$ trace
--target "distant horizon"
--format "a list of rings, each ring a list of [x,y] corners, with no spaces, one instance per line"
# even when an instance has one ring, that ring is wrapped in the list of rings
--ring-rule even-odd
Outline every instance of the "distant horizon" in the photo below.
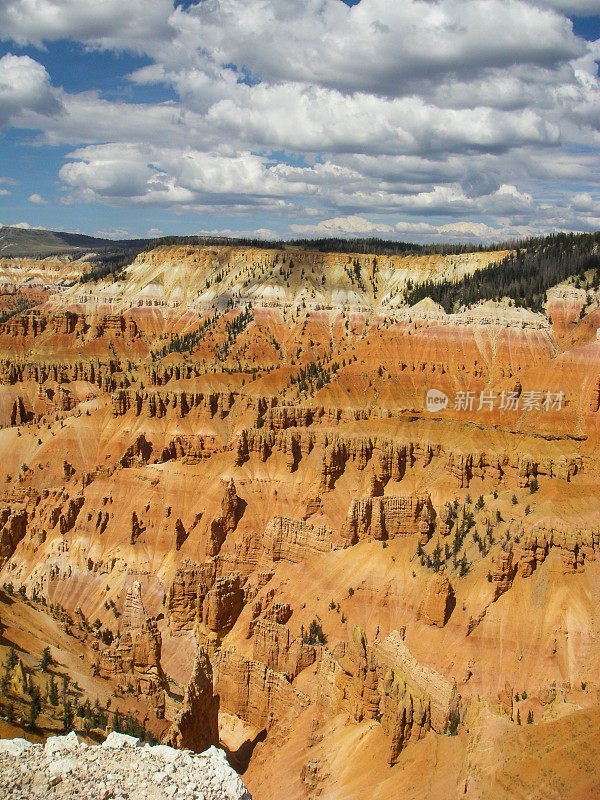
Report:
[[[422,242],[412,241],[408,239],[353,235],[337,236],[316,236],[277,238],[267,238],[219,235],[203,233],[187,233],[179,234],[167,233],[152,237],[129,237],[123,238],[101,237],[78,230],[52,230],[47,228],[18,225],[0,225],[0,231],[8,229],[20,231],[43,232],[57,235],[61,234],[79,236],[106,242],[111,242],[125,246],[129,243],[159,243],[166,239],[184,240],[189,239],[206,239],[208,245],[223,241],[229,241],[243,247],[246,243],[272,245],[299,245],[310,242],[319,243],[338,242],[374,244],[380,246],[404,245],[419,248],[439,247],[456,248],[467,247],[498,249],[504,246],[517,246],[531,240],[548,238],[553,236],[564,235],[582,236],[587,235],[598,235],[600,229],[594,231],[560,230],[549,233],[539,233],[528,236],[488,241],[474,239],[448,242],[441,239]],[[0,258],[6,257],[0,247]],[[180,244],[195,245],[182,240]]]

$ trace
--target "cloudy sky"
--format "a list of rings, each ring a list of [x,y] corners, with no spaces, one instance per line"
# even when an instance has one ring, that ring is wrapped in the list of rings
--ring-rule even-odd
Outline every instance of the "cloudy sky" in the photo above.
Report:
[[[0,222],[115,236],[224,232],[261,236],[373,235],[417,241],[490,239],[563,229],[600,229],[600,20],[597,0],[198,0],[0,0]]]

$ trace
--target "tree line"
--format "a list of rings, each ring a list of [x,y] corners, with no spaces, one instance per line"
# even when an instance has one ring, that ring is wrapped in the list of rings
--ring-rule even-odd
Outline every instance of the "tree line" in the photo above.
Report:
[[[593,270],[594,274],[590,285],[597,289],[600,284],[600,232],[586,234],[560,233],[545,237],[532,238],[521,243],[499,263],[479,269],[457,281],[443,280],[439,282],[428,281],[415,286],[409,281],[405,295],[406,304],[412,306],[428,296],[450,313],[485,300],[498,300],[507,297],[513,300],[515,306],[541,312],[549,288],[570,278],[575,279],[575,285],[581,285],[586,272]]]

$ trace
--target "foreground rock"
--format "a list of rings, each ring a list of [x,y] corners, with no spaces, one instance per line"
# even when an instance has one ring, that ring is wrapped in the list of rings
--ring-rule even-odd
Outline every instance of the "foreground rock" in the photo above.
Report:
[[[0,796],[9,800],[28,800],[32,798],[66,798],[84,797],[93,800],[169,800],[176,798],[183,800],[251,800],[250,795],[233,769],[229,766],[224,752],[213,747],[198,755],[163,745],[153,746],[141,746],[138,739],[112,732],[102,745],[90,747],[78,741],[74,733],[49,739],[45,745],[34,745],[22,739],[8,740],[0,739]]]

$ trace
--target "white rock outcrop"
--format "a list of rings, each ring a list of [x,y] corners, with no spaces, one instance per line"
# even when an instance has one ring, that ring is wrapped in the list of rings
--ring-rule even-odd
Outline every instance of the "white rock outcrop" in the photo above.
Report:
[[[82,796],[92,800],[251,800],[251,796],[235,771],[231,768],[223,751],[213,747],[199,754],[162,745],[142,745],[138,739],[112,732],[101,746],[89,746],[79,741],[72,731],[69,735],[49,738],[45,745],[29,743],[22,739],[0,740],[0,796],[5,800],[65,800]]]

